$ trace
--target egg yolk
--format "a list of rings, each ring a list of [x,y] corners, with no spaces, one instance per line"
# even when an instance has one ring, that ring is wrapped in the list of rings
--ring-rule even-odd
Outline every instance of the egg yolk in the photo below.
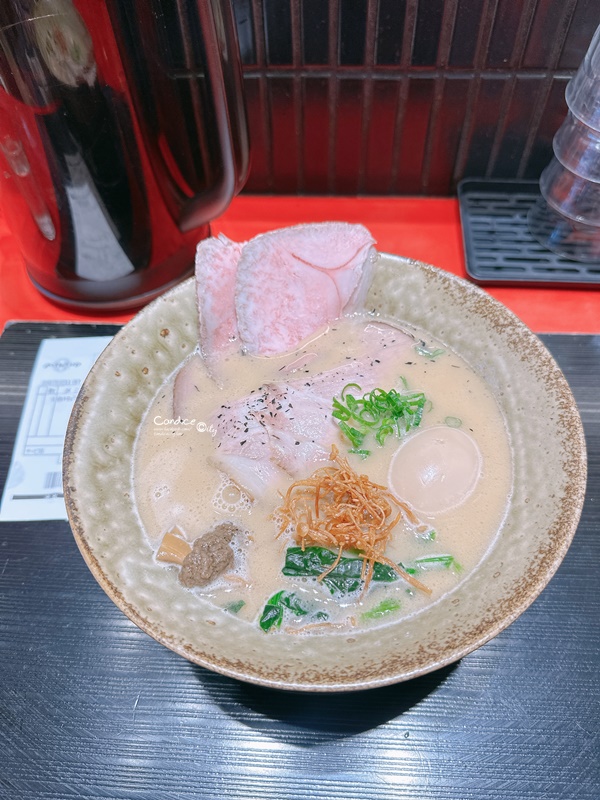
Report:
[[[437,426],[424,429],[413,434],[402,443],[391,460],[388,478],[388,484],[391,490],[398,498],[407,502],[418,512],[426,514],[436,514],[453,508],[463,503],[473,492],[481,475],[482,457],[476,442],[470,436],[459,429],[443,426]]]

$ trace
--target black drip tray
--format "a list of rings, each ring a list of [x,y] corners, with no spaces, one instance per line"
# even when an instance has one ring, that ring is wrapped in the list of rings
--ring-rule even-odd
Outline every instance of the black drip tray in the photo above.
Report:
[[[527,219],[529,211],[540,197],[538,181],[519,181],[476,179],[465,179],[457,186],[464,241],[467,273],[474,282],[484,285],[533,285],[564,286],[592,288],[600,285],[600,262],[578,262],[556,254],[539,243],[530,232]]]

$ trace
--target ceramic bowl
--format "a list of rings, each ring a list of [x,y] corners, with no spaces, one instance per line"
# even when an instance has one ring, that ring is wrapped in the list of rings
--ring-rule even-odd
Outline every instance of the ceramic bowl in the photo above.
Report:
[[[141,419],[162,383],[197,346],[198,332],[193,281],[185,282],[150,304],[122,329],[99,358],[81,389],[69,424],[64,453],[64,491],[71,526],[84,559],[104,591],[134,623],[168,648],[203,667],[263,686],[306,691],[341,691],[375,687],[409,679],[457,661],[498,634],[520,615],[542,591],[562,561],[576,530],[584,498],[586,479],[585,439],[577,407],[565,378],[540,340],[504,306],[470,283],[429,265],[381,253],[367,304],[383,314],[422,328],[457,351],[490,384],[505,417],[512,447],[514,490],[507,516],[494,544],[475,570],[438,602],[397,623],[360,632],[308,636],[266,635],[259,628],[218,610],[182,587],[171,572],[155,562],[132,500],[132,451]]]

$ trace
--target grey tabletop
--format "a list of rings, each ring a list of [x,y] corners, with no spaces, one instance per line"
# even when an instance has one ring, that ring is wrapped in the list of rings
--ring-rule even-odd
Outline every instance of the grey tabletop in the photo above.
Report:
[[[288,798],[369,798],[407,800],[598,800],[600,796],[599,747],[600,649],[600,336],[542,335],[571,384],[584,421],[589,455],[588,493],[580,525],[571,548],[553,580],[531,607],[503,633],[454,665],[409,682],[370,691],[333,695],[285,693],[248,685],[192,665],[140,631],[110,601],[92,577],[78,551],[66,521],[0,523],[0,797],[54,800],[110,798],[132,800],[206,798],[283,799]],[[28,379],[40,339],[54,336],[105,335],[116,330],[111,326],[21,323],[8,327],[0,339],[0,488],[4,484]]]

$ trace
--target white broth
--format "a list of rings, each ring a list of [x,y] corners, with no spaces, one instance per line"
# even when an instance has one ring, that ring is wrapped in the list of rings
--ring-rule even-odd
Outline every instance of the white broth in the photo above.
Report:
[[[284,381],[309,383],[322,372],[343,365],[345,376],[356,365],[356,378],[340,380],[336,397],[351,380],[360,385],[361,343],[365,328],[385,322],[364,314],[335,321],[330,328],[292,354],[264,359],[238,353],[228,357],[222,366],[222,386],[214,383],[198,354],[185,364],[194,391],[188,399],[184,418],[173,413],[173,375],[161,388],[143,420],[135,446],[133,477],[136,504],[150,547],[156,552],[165,533],[176,526],[190,543],[224,521],[232,521],[240,531],[233,540],[235,566],[206,587],[190,589],[220,608],[228,607],[249,623],[257,626],[266,601],[281,589],[293,594],[309,613],[300,617],[286,610],[281,631],[318,631],[392,623],[437,601],[472,572],[492,543],[503,522],[511,492],[512,474],[510,447],[502,414],[488,386],[456,353],[419,330],[398,359],[383,361],[376,385],[384,390],[425,392],[426,400],[421,425],[401,440],[394,433],[380,446],[367,437],[364,446],[372,452],[365,458],[347,451],[353,447],[335,424],[327,449],[334,443],[355,471],[387,487],[391,464],[399,463],[404,473],[410,463],[402,454],[403,442],[415,448],[423,431],[430,431],[423,440],[436,439],[430,459],[443,450],[444,464],[421,464],[420,483],[432,481],[430,488],[445,485],[452,470],[447,448],[469,442],[463,451],[477,454],[476,461],[466,462],[464,454],[458,461],[469,475],[451,493],[450,507],[434,503],[418,513],[425,529],[435,531],[434,538],[419,534],[407,521],[397,524],[385,554],[392,561],[414,566],[417,559],[448,555],[454,558],[448,569],[436,561],[421,564],[417,578],[431,590],[431,595],[411,588],[402,578],[389,583],[373,581],[367,591],[335,596],[314,577],[296,578],[282,574],[286,548],[297,544],[288,530],[278,538],[279,526],[273,516],[289,486],[300,477],[308,477],[325,463],[307,463],[303,474],[292,476],[280,470],[262,495],[253,500],[214,464],[222,439],[217,412],[269,383]],[[166,565],[177,582],[178,567]],[[450,431],[448,437],[436,437],[435,431]],[[411,482],[397,480],[403,487]]]

